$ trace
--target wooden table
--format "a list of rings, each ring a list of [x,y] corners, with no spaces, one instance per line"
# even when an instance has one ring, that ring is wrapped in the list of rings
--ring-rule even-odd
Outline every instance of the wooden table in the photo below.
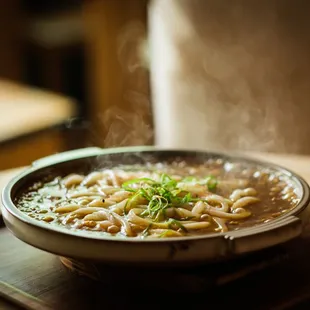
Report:
[[[203,308],[215,306],[219,308],[234,306],[240,309],[249,309],[249,304],[251,309],[310,309],[310,264],[310,242],[302,244],[294,243],[291,248],[295,254],[292,260],[249,275],[232,283],[197,294],[190,292],[186,294],[169,294],[170,303],[163,302],[161,292],[150,290],[142,292],[133,290],[136,278],[127,278],[116,272],[118,286],[114,284],[110,287],[85,278],[79,277],[65,269],[61,264],[58,257],[34,248],[15,238],[6,228],[2,227],[0,231],[0,280],[10,284],[52,305],[54,309],[99,309],[111,307],[111,309],[123,309],[129,306],[133,306],[137,309],[141,308],[155,309],[171,303],[174,308],[187,304],[193,308]],[[254,157],[267,160],[289,168],[302,176],[310,183],[310,156],[296,156],[269,154],[250,154]],[[0,187],[4,186],[9,179],[24,168],[0,172]],[[176,284],[167,276],[163,278],[161,291]],[[4,300],[0,299],[0,309],[16,309]]]

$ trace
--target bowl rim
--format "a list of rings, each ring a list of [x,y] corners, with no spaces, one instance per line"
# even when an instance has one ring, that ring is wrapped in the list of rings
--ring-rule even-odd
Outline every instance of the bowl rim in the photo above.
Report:
[[[269,230],[279,228],[284,219],[297,215],[303,211],[310,204],[310,189],[308,183],[301,176],[287,168],[280,165],[257,159],[239,153],[231,152],[215,152],[202,149],[170,148],[165,148],[154,146],[134,146],[130,147],[107,148],[103,149],[99,148],[93,148],[77,149],[72,151],[59,153],[35,162],[28,168],[12,178],[2,191],[2,206],[11,216],[25,224],[49,231],[51,233],[64,234],[73,237],[105,242],[148,243],[159,243],[192,241],[204,239],[235,237],[241,236],[253,233],[260,233]],[[245,163],[254,164],[273,169],[293,179],[295,183],[301,190],[300,200],[294,208],[286,213],[267,223],[260,224],[235,231],[221,232],[192,236],[161,238],[142,238],[114,236],[106,234],[102,235],[96,234],[92,231],[68,229],[67,227],[58,226],[31,218],[17,208],[12,200],[12,191],[14,187],[18,185],[20,181],[35,172],[64,162],[96,156],[113,154],[118,153],[139,153],[142,152],[180,152],[192,154],[196,153],[210,157],[221,158],[228,161],[230,160]],[[3,211],[4,220],[6,215]]]

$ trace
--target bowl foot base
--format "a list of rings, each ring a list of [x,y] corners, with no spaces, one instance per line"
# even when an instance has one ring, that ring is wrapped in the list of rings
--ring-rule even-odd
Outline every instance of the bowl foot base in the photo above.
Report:
[[[136,284],[141,283],[143,290],[160,288],[162,292],[164,290],[179,292],[184,291],[201,292],[208,288],[226,284],[254,273],[267,269],[272,266],[288,261],[289,256],[286,250],[281,247],[276,249],[271,249],[258,253],[252,254],[246,257],[239,258],[232,261],[205,265],[196,265],[189,267],[173,267],[175,268],[159,267],[115,266],[102,263],[83,261],[60,256],[60,260],[65,267],[79,276],[84,276],[107,285],[117,285],[121,279],[133,279],[135,283],[135,289],[137,289]],[[167,280],[174,285],[162,285]]]

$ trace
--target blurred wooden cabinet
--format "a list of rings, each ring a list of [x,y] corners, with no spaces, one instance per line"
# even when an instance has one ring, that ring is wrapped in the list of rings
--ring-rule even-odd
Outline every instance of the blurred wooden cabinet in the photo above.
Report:
[[[21,9],[20,0],[1,0],[0,17],[0,77],[3,77],[20,81],[22,79],[23,71],[23,67],[22,58],[23,60],[22,38],[23,14]]]
[[[143,62],[142,52],[147,36],[147,0],[128,0],[124,1],[106,0],[94,0],[92,1],[84,1],[83,12],[83,19],[85,28],[84,35],[86,50],[87,79],[90,105],[89,109],[90,119],[93,126],[90,136],[91,143],[102,146],[120,146],[148,144],[152,143],[152,124],[149,82],[149,73]]]

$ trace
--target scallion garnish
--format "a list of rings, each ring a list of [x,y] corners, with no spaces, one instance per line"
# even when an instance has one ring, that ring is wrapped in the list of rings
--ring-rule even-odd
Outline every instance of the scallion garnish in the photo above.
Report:
[[[213,176],[211,175],[207,177],[205,181],[205,183],[210,191],[214,191],[216,188],[218,184],[218,182],[216,178]]]
[[[123,183],[122,188],[127,191],[134,193],[134,194],[128,201],[124,209],[124,213],[126,214],[128,210],[128,206],[136,199],[139,197],[146,199],[148,203],[147,205],[147,209],[140,214],[143,216],[148,216],[155,221],[159,221],[163,218],[166,218],[166,208],[172,207],[197,201],[192,196],[190,192],[183,191],[178,188],[178,182],[166,174],[161,174],[158,182],[149,178],[139,178],[127,181],[128,182]],[[209,190],[213,190],[217,187],[217,182],[216,178],[212,176],[208,176],[207,178],[200,181],[199,184],[207,185]],[[191,177],[190,181],[196,180],[195,178]]]

